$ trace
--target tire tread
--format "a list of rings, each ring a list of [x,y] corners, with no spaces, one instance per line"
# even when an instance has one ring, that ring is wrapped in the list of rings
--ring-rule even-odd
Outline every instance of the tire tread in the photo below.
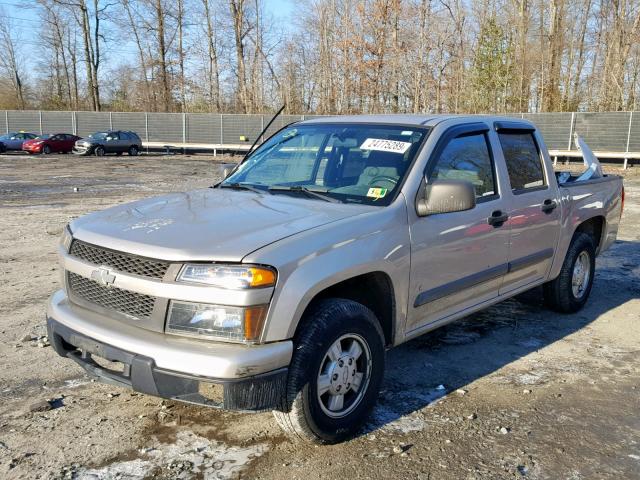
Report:
[[[326,436],[321,437],[312,428],[308,421],[305,413],[308,409],[305,396],[302,391],[305,381],[309,376],[307,358],[320,345],[320,341],[326,333],[331,331],[340,319],[358,314],[364,316],[375,330],[383,346],[384,335],[378,321],[373,313],[366,307],[356,302],[350,300],[333,298],[319,301],[305,317],[299,330],[299,334],[294,340],[294,353],[290,367],[286,391],[282,398],[278,409],[273,411],[276,421],[287,436],[296,441],[319,444],[334,443],[342,439],[343,435],[337,435],[332,438]]]
[[[591,257],[592,263],[595,266],[595,250],[593,238],[589,235],[582,232],[577,232],[574,236],[568,249],[559,275],[553,280],[543,285],[545,303],[552,310],[562,313],[573,313],[581,309],[588,299],[593,282],[594,272],[593,268],[591,272],[588,289],[580,300],[575,300],[571,291],[573,268],[576,259],[580,252],[586,249]]]

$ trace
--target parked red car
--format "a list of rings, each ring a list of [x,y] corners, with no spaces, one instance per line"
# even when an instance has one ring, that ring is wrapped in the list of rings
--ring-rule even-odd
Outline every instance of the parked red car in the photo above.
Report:
[[[76,141],[80,139],[80,137],[71,134],[59,133],[50,135],[49,134],[41,135],[34,139],[25,141],[22,146],[22,150],[31,154],[34,153],[41,153],[48,154],[56,152],[67,153],[71,152]]]

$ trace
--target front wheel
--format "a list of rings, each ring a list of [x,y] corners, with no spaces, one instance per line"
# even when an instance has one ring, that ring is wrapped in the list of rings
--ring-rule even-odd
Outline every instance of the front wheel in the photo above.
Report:
[[[45,145],[42,150],[42,153],[46,155],[49,155],[51,152],[51,147],[47,145]]]
[[[305,318],[295,341],[295,348],[289,371],[286,391],[281,401],[280,408],[274,412],[277,421],[286,434],[293,439],[317,443],[336,443],[355,434],[362,426],[376,402],[384,371],[385,358],[384,339],[378,320],[370,310],[361,304],[346,299],[329,299],[319,302]]]
[[[595,249],[593,239],[590,235],[580,232],[575,235],[569,247],[558,277],[544,285],[544,296],[546,304],[553,310],[563,313],[573,313],[581,310],[587,301],[592,288],[595,269]]]
[[[104,147],[100,146],[97,146],[94,151],[94,154],[97,156],[104,156],[106,152],[105,151]]]

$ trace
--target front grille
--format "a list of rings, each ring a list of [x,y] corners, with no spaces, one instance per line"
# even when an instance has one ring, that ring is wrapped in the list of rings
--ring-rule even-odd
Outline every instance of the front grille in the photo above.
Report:
[[[152,314],[155,301],[154,297],[125,290],[113,287],[106,287],[94,281],[71,272],[67,272],[68,278],[68,286],[71,294],[78,297],[83,300],[99,306],[141,319],[149,318]]]
[[[122,252],[115,251],[92,245],[75,239],[72,243],[69,254],[93,264],[110,267],[118,271],[147,277],[163,279],[170,263],[132,255]]]

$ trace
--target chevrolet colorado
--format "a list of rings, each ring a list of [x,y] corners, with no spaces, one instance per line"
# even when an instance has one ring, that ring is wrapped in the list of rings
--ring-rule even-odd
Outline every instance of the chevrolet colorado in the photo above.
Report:
[[[615,241],[624,200],[621,177],[604,175],[594,159],[586,175],[555,174],[540,132],[530,122],[491,116],[377,115],[318,118],[293,124],[280,130],[245,158],[224,180],[210,188],[137,201],[80,217],[66,226],[59,248],[64,287],[50,297],[47,314],[48,335],[57,353],[74,360],[97,379],[160,397],[236,410],[272,410],[281,426],[294,439],[333,444],[356,433],[375,404],[385,369],[385,350],[490,305],[542,284],[547,306],[567,314],[581,309],[591,293],[596,256]],[[589,148],[582,143],[586,160]]]

